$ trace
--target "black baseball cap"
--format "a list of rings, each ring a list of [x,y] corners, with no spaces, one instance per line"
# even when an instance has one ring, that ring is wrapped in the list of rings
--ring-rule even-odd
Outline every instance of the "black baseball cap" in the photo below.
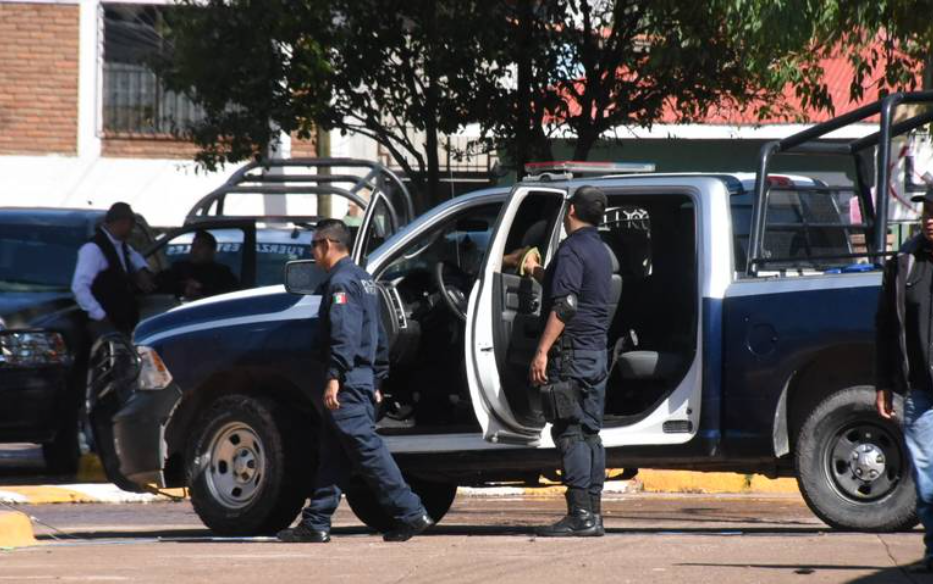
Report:
[[[605,212],[608,203],[606,195],[601,189],[591,186],[580,186],[571,197],[570,202],[576,210],[577,217],[581,220],[595,226],[599,225]]]
[[[129,219],[135,221],[135,214],[129,204],[124,202],[115,202],[108,210],[105,216],[105,222],[110,223],[124,219]]]
[[[912,196],[910,201],[917,203],[928,203],[933,204],[933,189],[928,189],[925,193]]]

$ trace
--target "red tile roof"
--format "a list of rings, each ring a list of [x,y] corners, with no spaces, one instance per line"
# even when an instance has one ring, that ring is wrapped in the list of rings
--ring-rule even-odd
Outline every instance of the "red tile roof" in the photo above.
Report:
[[[754,103],[744,109],[734,108],[730,109],[722,108],[711,109],[699,123],[715,125],[743,125],[805,123],[819,123],[879,99],[879,88],[877,83],[871,83],[866,87],[860,100],[853,101],[850,96],[850,85],[854,77],[854,70],[845,53],[820,60],[820,64],[823,69],[825,82],[835,108],[835,113],[803,107],[801,98],[797,96],[793,85],[788,85],[783,92],[783,105],[789,106],[793,113],[772,115],[759,119],[757,111],[763,102]],[[677,112],[672,106],[665,109],[661,123],[678,123]],[[917,72],[917,87],[921,86],[921,73]]]
[[[692,120],[692,123],[712,125],[749,125],[803,123],[818,123],[879,99],[878,85],[874,82],[867,87],[861,100],[852,101],[850,97],[850,84],[854,76],[854,70],[846,55],[841,54],[820,60],[824,73],[824,78],[835,109],[835,114],[827,111],[818,111],[812,108],[804,108],[792,85],[788,85],[783,92],[782,105],[789,106],[789,112],[759,118],[758,110],[765,102],[757,101],[743,108],[728,104],[711,108],[702,119]],[[681,122],[674,103],[667,105],[656,123],[665,124],[677,124]],[[577,115],[581,107],[575,103],[571,103],[568,108],[571,115]],[[920,73],[917,72],[917,87],[920,87]],[[775,107],[774,112],[780,112],[783,108]]]

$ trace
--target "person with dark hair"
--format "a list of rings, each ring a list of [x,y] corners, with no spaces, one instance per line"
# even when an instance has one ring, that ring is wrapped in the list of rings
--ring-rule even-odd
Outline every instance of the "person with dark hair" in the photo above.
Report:
[[[341,489],[353,473],[361,475],[386,511],[395,519],[396,526],[384,534],[384,541],[405,541],[434,525],[419,497],[412,491],[375,428],[375,405],[379,397],[378,387],[388,374],[387,342],[379,311],[378,289],[371,276],[354,264],[348,254],[352,240],[349,228],[340,220],[324,220],[316,226],[312,244],[313,260],[330,275],[323,286],[319,317],[324,335],[325,365],[322,422],[319,429],[319,456],[314,488],[309,504],[302,512],[302,520],[296,527],[283,530],[277,535],[281,541],[322,543],[330,541],[331,519],[342,497]]]
[[[585,186],[574,191],[564,222],[566,237],[546,271],[540,264],[540,254],[528,253],[522,260],[522,271],[543,282],[544,298],[541,314],[546,321],[529,373],[531,384],[542,387],[542,401],[546,417],[551,424],[551,433],[562,462],[562,482],[566,485],[567,515],[555,524],[538,530],[538,535],[547,537],[584,536],[600,536],[604,534],[601,512],[601,497],[605,475],[605,453],[599,434],[602,425],[607,377],[607,354],[612,266],[610,256],[597,231],[607,207],[606,195],[597,188]]]
[[[216,261],[217,241],[213,234],[205,230],[197,230],[193,238],[188,259],[175,262],[169,269],[159,274],[157,280],[159,289],[177,296],[193,300],[233,291],[239,289],[239,281],[228,266]]]
[[[916,511],[924,530],[925,555],[919,562],[909,568],[910,572],[933,573],[933,350],[933,224],[933,188],[925,193],[913,196],[911,201],[922,204],[921,233],[902,244],[896,256],[886,262],[876,318],[876,408],[879,415],[886,420],[895,421],[894,393],[903,397],[903,430],[916,490]]]
[[[117,202],[110,207],[92,239],[80,248],[71,287],[78,304],[88,315],[91,335],[96,338],[105,333],[115,331],[130,334],[139,320],[139,310],[136,298],[137,291],[150,292],[155,288],[146,260],[127,243],[136,222],[136,215],[127,203]]]

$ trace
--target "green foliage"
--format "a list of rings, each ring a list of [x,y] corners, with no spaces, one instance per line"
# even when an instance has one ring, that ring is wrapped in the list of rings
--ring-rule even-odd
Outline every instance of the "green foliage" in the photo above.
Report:
[[[301,130],[307,136],[305,121],[323,115],[331,94],[327,79],[333,72],[326,54],[326,37],[318,37],[315,33],[326,29],[329,15],[317,2],[295,2],[275,0],[228,2],[224,0],[186,0],[183,5],[168,13],[166,39],[173,49],[156,67],[169,88],[188,93],[205,112],[205,119],[190,130],[190,137],[202,148],[197,158],[205,167],[212,169],[222,162],[235,162],[262,156],[278,127],[285,131]]]
[[[190,133],[202,149],[197,158],[205,167],[262,156],[278,129],[309,137],[316,126],[367,135],[381,144],[412,181],[419,210],[440,200],[439,175],[443,137],[476,122],[483,131],[480,147],[497,150],[517,165],[531,159],[548,160],[555,136],[573,136],[576,158],[585,160],[594,144],[620,126],[651,127],[669,110],[680,121],[697,121],[712,112],[754,108],[761,118],[777,113],[796,115],[778,97],[790,83],[807,109],[834,110],[819,60],[834,51],[845,50],[857,73],[850,92],[857,99],[872,82],[886,89],[912,88],[918,63],[930,59],[932,0],[879,0],[871,3],[836,0],[511,0],[262,0],[187,0],[170,14],[165,35],[175,54],[158,65],[170,88],[189,92],[207,115]]]

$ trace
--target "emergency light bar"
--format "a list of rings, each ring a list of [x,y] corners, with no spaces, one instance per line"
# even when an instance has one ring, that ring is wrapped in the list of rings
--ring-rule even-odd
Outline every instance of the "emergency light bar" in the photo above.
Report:
[[[630,173],[641,173],[654,172],[656,167],[654,163],[629,162],[631,163],[609,162],[565,161],[551,161],[549,162],[535,162],[525,164],[524,168],[527,175],[526,179],[537,180],[570,179],[575,175],[606,175]]]

